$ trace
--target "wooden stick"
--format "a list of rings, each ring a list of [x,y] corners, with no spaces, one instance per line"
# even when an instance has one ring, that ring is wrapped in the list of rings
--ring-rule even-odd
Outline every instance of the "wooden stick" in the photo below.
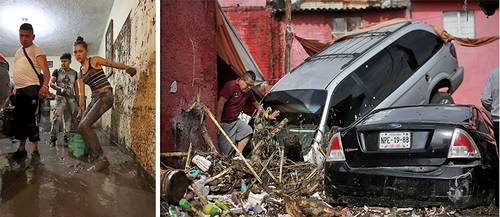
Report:
[[[279,181],[281,184],[282,180],[282,174],[283,164],[284,154],[284,150],[285,149],[281,150],[281,155],[280,164],[279,177]]]
[[[225,131],[220,125],[211,112],[204,104],[200,103],[202,108],[207,114],[217,127],[225,138],[237,153],[241,159],[249,169],[258,181],[262,184],[264,184],[262,180],[258,174],[257,174],[253,168],[248,162],[240,151],[235,144],[234,144]]]
[[[200,126],[201,130],[201,134],[204,141],[209,147],[211,149],[210,151],[214,153],[219,154],[218,150],[217,149],[213,143],[208,133],[207,127],[206,127],[205,123],[202,123]]]
[[[197,215],[199,217],[205,217],[205,215],[200,211],[194,207],[193,207],[191,211]]]
[[[209,204],[207,197],[203,194],[202,190],[198,187],[196,183],[192,183],[191,185],[191,189],[192,188],[194,193],[199,197],[199,199],[204,205]]]
[[[186,162],[184,171],[185,170],[186,172],[190,167],[191,155],[192,147],[192,143],[190,143],[188,150]]]
[[[168,152],[166,153],[161,153],[161,157],[184,157],[188,156],[188,153],[186,152]]]
[[[265,170],[268,174],[273,180],[275,182],[278,184],[279,184],[279,183],[276,177],[271,173],[269,169],[266,168]],[[263,165],[260,161],[260,165],[263,166]]]
[[[299,167],[308,166],[312,164],[308,162],[306,163],[302,163],[291,165],[283,165],[283,168],[286,169],[290,168]],[[278,167],[273,167],[268,169],[272,170],[277,170],[280,168]]]
[[[206,184],[207,184],[221,177],[222,176],[223,176],[229,172],[233,170],[232,169],[234,168],[230,167],[224,170],[220,173],[207,179],[205,183]]]
[[[317,167],[315,168],[314,169],[305,179],[306,180],[313,176],[317,171]]]
[[[262,169],[259,173],[259,175],[262,175],[263,172],[266,171],[267,167],[272,159],[273,159],[274,155],[277,152],[273,152],[269,159],[267,160]],[[255,183],[256,182],[255,180],[250,184],[252,185],[249,185],[246,192],[243,193],[249,192],[249,191]]]

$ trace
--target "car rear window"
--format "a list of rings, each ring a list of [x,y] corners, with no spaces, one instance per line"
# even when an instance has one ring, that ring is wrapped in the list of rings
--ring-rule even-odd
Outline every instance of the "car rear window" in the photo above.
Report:
[[[462,106],[450,106],[442,105],[440,106],[428,106],[406,107],[382,110],[371,114],[364,120],[360,123],[363,125],[396,122],[429,122],[470,122],[472,115],[472,110],[470,107]]]

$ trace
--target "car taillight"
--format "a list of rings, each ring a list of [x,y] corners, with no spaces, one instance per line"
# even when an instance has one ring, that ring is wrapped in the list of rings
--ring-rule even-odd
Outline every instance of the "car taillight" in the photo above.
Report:
[[[336,133],[333,137],[331,141],[331,143],[327,152],[326,162],[327,161],[345,161],[345,157],[344,155],[340,133]]]
[[[480,158],[481,156],[479,151],[474,141],[468,133],[461,129],[456,128],[454,131],[449,151],[448,156],[448,158]]]
[[[450,52],[453,57],[457,58],[455,47],[453,43],[451,43],[450,50]]]

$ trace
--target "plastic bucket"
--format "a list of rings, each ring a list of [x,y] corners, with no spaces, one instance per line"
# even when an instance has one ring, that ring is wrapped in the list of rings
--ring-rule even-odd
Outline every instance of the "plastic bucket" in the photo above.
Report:
[[[81,135],[77,133],[71,133],[69,136],[68,146],[69,148],[69,152],[74,156],[77,158],[79,158],[85,154],[86,150],[86,145]]]

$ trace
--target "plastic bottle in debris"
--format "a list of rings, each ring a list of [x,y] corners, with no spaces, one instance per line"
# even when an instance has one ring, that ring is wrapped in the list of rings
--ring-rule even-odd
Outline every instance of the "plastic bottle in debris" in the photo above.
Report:
[[[199,155],[197,155],[193,157],[192,162],[198,166],[202,171],[206,172],[211,166],[211,161],[210,161],[203,157]]]
[[[225,211],[229,210],[229,207],[228,207],[221,201],[217,199],[216,199],[214,203],[215,203],[215,205]]]
[[[215,216],[219,214],[219,210],[216,208],[211,204],[207,204],[203,206],[203,212],[206,214],[211,216],[211,217]]]
[[[241,192],[246,192],[247,188],[246,181],[247,180],[243,179],[241,181]]]
[[[196,184],[201,190],[205,196],[209,194],[210,191],[208,187],[206,186],[205,185],[207,178],[206,176],[202,175],[199,180],[195,182]]]
[[[183,200],[182,198],[179,202],[179,206],[180,206],[185,209],[185,210],[190,211],[192,210],[192,206],[187,200],[183,198]]]
[[[178,217],[177,212],[177,210],[175,206],[171,205],[172,206],[169,206],[168,212],[168,216],[171,217]]]

